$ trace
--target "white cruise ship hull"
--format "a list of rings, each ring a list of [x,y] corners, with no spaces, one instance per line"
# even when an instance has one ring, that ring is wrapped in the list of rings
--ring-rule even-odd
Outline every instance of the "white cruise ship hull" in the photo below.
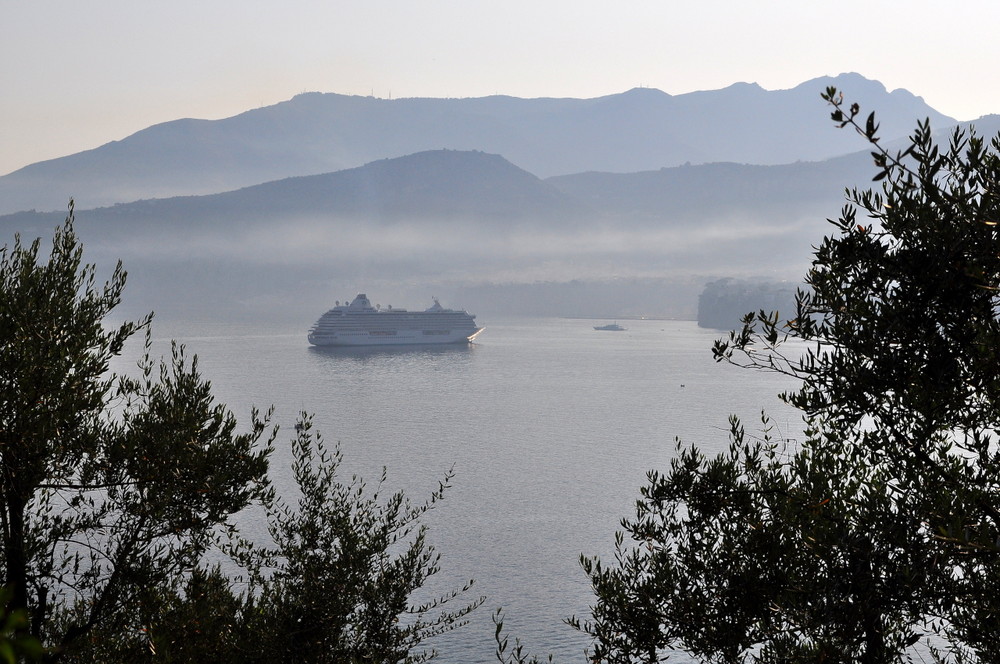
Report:
[[[372,306],[366,295],[360,294],[349,304],[340,304],[325,313],[308,332],[308,341],[315,346],[362,346],[429,345],[468,343],[483,330],[475,324],[474,316],[465,311],[445,309],[435,300],[434,306],[422,312],[411,312],[404,310],[382,309]]]
[[[332,334],[318,334],[310,333],[308,339],[311,344],[318,346],[363,346],[386,345],[419,345],[469,343],[481,332],[483,328],[477,328],[470,333],[468,331],[428,334],[418,330],[403,330],[386,333],[366,331],[345,331]]]

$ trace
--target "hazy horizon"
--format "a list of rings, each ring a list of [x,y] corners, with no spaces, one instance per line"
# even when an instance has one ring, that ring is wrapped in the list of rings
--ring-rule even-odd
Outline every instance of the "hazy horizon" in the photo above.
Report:
[[[1000,91],[989,85],[1000,48],[991,34],[1000,17],[1000,5],[982,0],[951,6],[925,0],[905,6],[849,0],[834,7],[782,0],[758,5],[716,2],[679,5],[645,0],[624,6],[604,0],[505,3],[501,11],[482,5],[434,0],[416,5],[376,2],[345,6],[294,0],[282,4],[180,1],[156,6],[111,0],[85,4],[56,0],[44,3],[7,3],[0,12],[0,79],[5,93],[0,99],[0,174],[121,139],[145,127],[179,118],[219,119],[310,91],[389,97],[478,97],[492,95],[593,98],[645,86],[673,94],[721,88],[748,81],[770,90],[787,89],[812,78],[854,71],[883,83],[890,90],[905,87],[937,110],[962,121],[1000,111]]]

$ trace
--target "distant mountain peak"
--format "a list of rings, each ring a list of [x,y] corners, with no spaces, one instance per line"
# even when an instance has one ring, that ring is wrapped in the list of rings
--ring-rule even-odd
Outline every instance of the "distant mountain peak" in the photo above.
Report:
[[[744,90],[763,91],[765,90],[756,82],[736,82],[722,89],[729,91],[740,91]]]
[[[811,91],[815,90],[817,95],[824,91],[826,87],[835,87],[846,94],[855,93],[876,94],[888,94],[887,88],[880,81],[867,78],[856,72],[846,72],[833,76],[828,75],[815,78],[795,86],[794,90]]]
[[[661,97],[670,98],[674,96],[657,88],[639,86],[632,88],[621,94],[621,96],[640,97]]]

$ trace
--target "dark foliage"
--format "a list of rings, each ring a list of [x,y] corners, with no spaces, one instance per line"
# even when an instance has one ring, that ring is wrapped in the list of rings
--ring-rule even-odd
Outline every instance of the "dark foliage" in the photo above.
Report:
[[[905,150],[892,154],[880,146],[874,114],[863,119],[857,104],[847,107],[836,89],[828,89],[823,97],[834,106],[833,121],[859,132],[872,146],[880,190],[851,190],[833,234],[821,242],[792,320],[764,312],[745,317],[743,328],[715,346],[716,359],[796,376],[803,387],[782,397],[804,412],[805,439],[790,442],[775,435],[765,417],[762,436],[749,437],[735,420],[728,454],[707,458],[694,447],[678,444],[678,455],[666,473],[651,472],[633,518],[624,521],[615,566],[584,558],[597,597],[592,620],[577,624],[595,637],[595,660],[614,662],[656,662],[681,649],[706,662],[902,662],[914,654],[913,645],[925,640],[926,657],[941,661],[995,662],[1000,641],[1000,452],[997,445],[1000,398],[1000,136],[989,144],[972,132],[955,131],[946,147],[937,145],[926,122],[919,125]]]
[[[182,347],[174,345],[169,361],[150,358],[149,319],[107,327],[107,316],[120,302],[126,276],[120,264],[104,287],[96,286],[93,267],[82,263],[82,250],[74,233],[72,202],[66,224],[56,229],[48,261],[39,261],[40,241],[0,250],[0,565],[8,591],[6,622],[0,635],[0,660],[36,655],[61,662],[422,662],[436,654],[418,647],[429,638],[458,627],[482,599],[453,610],[444,606],[469,587],[421,604],[411,598],[438,569],[438,558],[419,519],[443,497],[450,473],[426,503],[414,505],[400,492],[383,499],[357,479],[344,483],[338,479],[339,452],[328,453],[305,415],[296,427],[293,474],[301,497],[293,507],[276,497],[266,475],[275,433],[262,440],[268,421],[253,411],[248,426],[239,427],[232,413],[214,401],[212,389]],[[267,545],[241,539],[232,517],[249,508],[265,512],[273,542]],[[145,329],[146,351],[134,375],[112,375],[109,364],[132,336]],[[203,565],[210,550],[215,558],[226,552],[247,568],[248,580]]]
[[[142,593],[170,582],[178,574],[191,567],[229,517],[263,494],[269,446],[258,444],[266,423],[254,414],[249,433],[236,433],[236,420],[223,406],[214,404],[209,385],[177,347],[171,361],[157,368],[147,351],[139,378],[109,375],[109,363],[132,335],[148,327],[149,319],[105,329],[103,320],[120,301],[126,275],[119,265],[102,289],[95,285],[93,267],[82,265],[82,250],[74,236],[72,205],[65,225],[56,230],[48,262],[39,263],[39,240],[26,247],[16,238],[13,248],[0,251],[0,509],[4,581],[12,593],[10,608],[27,612],[30,633],[50,647],[46,658],[56,660],[73,650],[92,631],[105,624],[133,625],[135,616],[128,611]]]
[[[246,631],[253,636],[260,649],[244,661],[275,662],[403,662],[413,664],[431,659],[437,652],[418,648],[424,641],[465,624],[465,616],[483,602],[483,597],[453,610],[445,606],[470,589],[472,580],[463,588],[429,601],[414,604],[412,597],[439,568],[439,556],[427,541],[422,516],[442,499],[451,477],[450,472],[424,504],[414,504],[400,491],[383,498],[384,473],[376,487],[369,487],[357,476],[344,483],[338,476],[341,459],[339,448],[329,453],[320,437],[313,432],[311,419],[303,413],[292,445],[294,478],[301,495],[294,507],[279,499],[265,502],[272,548],[251,547],[235,554],[250,570],[254,585],[243,613]]]

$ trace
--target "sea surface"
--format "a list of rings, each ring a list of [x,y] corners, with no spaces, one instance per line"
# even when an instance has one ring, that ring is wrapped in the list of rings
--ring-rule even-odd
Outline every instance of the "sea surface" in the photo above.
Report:
[[[288,448],[298,411],[313,413],[316,428],[330,445],[339,444],[345,459],[340,473],[346,482],[355,472],[375,484],[385,467],[388,489],[401,489],[421,503],[451,468],[456,475],[443,503],[428,514],[429,540],[441,554],[442,571],[428,583],[428,593],[444,592],[476,579],[468,598],[488,597],[467,626],[435,640],[441,662],[495,662],[491,613],[503,606],[510,642],[519,639],[527,651],[560,662],[584,662],[588,639],[562,622],[569,616],[585,617],[594,596],[578,562],[581,554],[612,560],[614,536],[622,518],[630,515],[649,469],[665,469],[675,451],[675,437],[717,452],[728,445],[729,414],[739,415],[750,432],[758,430],[762,410],[769,412],[784,437],[795,437],[802,428],[797,413],[780,403],[776,394],[794,385],[789,378],[715,363],[711,343],[724,332],[701,329],[692,321],[623,320],[624,332],[595,331],[605,320],[547,319],[480,319],[486,330],[469,346],[325,350],[309,346],[304,336],[309,323],[252,325],[210,321],[168,321],[154,324],[154,352],[168,353],[171,338],[198,356],[202,374],[213,383],[215,396],[246,421],[252,406],[274,409],[273,422],[281,427],[271,473],[279,491],[292,495]],[[126,369],[135,359],[134,353],[115,368]],[[250,533],[261,524],[250,519],[244,525]]]

